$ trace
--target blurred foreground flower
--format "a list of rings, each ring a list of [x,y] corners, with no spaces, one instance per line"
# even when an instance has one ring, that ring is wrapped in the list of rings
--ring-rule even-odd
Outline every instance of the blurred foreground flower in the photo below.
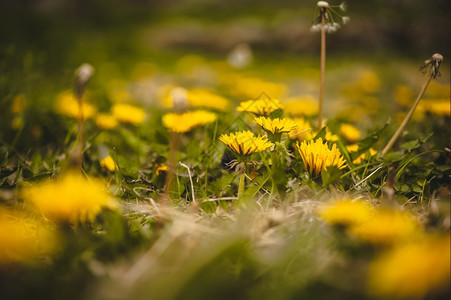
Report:
[[[448,235],[440,237],[429,237],[408,243],[399,245],[381,255],[371,263],[369,271],[369,278],[368,285],[370,293],[384,298],[411,299],[429,299],[428,295],[435,299],[432,295],[446,292],[450,287],[450,237]]]
[[[293,121],[297,124],[296,128],[289,132],[289,136],[300,141],[309,140],[311,140],[315,135],[312,131],[310,122],[309,122],[303,118],[295,118]]]
[[[339,150],[337,149],[335,143],[330,150],[327,144],[328,143],[324,144],[321,138],[320,138],[315,141],[305,141],[300,144],[298,142],[296,146],[300,154],[304,164],[309,173],[318,176],[321,172],[326,170],[329,166],[335,166],[340,169],[344,168],[346,167],[345,162]]]
[[[80,119],[82,117],[80,113],[80,108],[79,103],[77,99],[71,91],[66,91],[61,93],[57,96],[56,109],[61,113],[68,116],[72,117],[76,119]],[[83,119],[87,119],[93,116],[96,112],[96,108],[90,104],[83,101],[82,111]]]
[[[26,200],[30,202],[46,217],[60,221],[76,223],[81,222],[93,221],[103,208],[115,208],[116,204],[106,192],[102,183],[94,179],[85,177],[73,171],[71,171],[55,181],[48,181],[35,186],[30,187],[24,191],[24,196]]]
[[[23,262],[30,261],[36,258],[50,254],[55,249],[57,236],[47,227],[42,223],[32,218],[21,213],[4,209],[0,209],[0,265],[9,262]]]
[[[359,140],[361,136],[361,134],[359,130],[354,126],[350,124],[341,124],[340,127],[340,133],[345,140],[351,143],[353,143]]]
[[[353,235],[364,242],[375,245],[389,245],[411,236],[419,232],[419,227],[417,223],[408,213],[400,211],[383,208],[378,208],[371,218],[364,222],[357,224],[349,229],[349,233]]]
[[[368,203],[361,201],[353,201],[350,199],[346,199],[344,200],[340,200],[321,206],[318,211],[319,216],[324,220],[329,223],[334,225],[338,225],[347,226],[361,223],[368,220],[371,216],[371,207]]]
[[[283,133],[288,133],[293,130],[296,129],[297,125],[293,120],[286,118],[281,119],[277,118],[273,119],[265,117],[258,117],[254,119],[254,122],[265,130],[269,137],[271,141],[280,141],[280,138]]]
[[[250,131],[243,131],[241,132],[232,133],[228,135],[224,134],[219,137],[219,140],[229,147],[234,152],[241,156],[249,155],[256,152],[260,152],[265,150],[273,145],[272,143],[268,141],[266,137],[256,136]]]
[[[185,113],[171,113],[165,114],[162,118],[163,125],[168,128],[173,132],[181,133],[188,132],[198,126],[203,125],[214,122],[217,118],[217,114],[210,112],[202,110],[198,110],[194,111],[189,111]]]
[[[236,108],[236,110],[240,112],[248,112],[253,113],[258,116],[267,116],[272,112],[278,109],[284,108],[283,107],[283,106],[278,99],[270,98],[265,99],[250,100],[239,103],[241,105]]]
[[[115,118],[120,121],[126,123],[130,123],[134,125],[138,125],[144,122],[146,115],[145,111],[142,108],[123,103],[118,103],[113,105],[112,109],[112,113]]]

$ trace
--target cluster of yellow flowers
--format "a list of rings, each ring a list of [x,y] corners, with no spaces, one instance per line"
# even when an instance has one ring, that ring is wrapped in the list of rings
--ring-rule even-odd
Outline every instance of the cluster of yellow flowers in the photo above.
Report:
[[[302,158],[303,162],[310,174],[317,176],[328,167],[335,166],[340,169],[346,167],[345,162],[339,150],[337,149],[335,143],[330,150],[327,144],[322,142],[324,141],[320,138],[315,141],[305,141],[300,144],[298,142],[296,146]]]
[[[219,137],[219,140],[229,147],[233,151],[239,155],[243,156],[245,155],[249,155],[256,152],[260,152],[265,150],[273,145],[272,143],[268,141],[266,137],[256,136],[250,131],[243,131],[241,132],[232,133],[228,135],[224,134]]]
[[[163,125],[168,128],[173,132],[181,133],[188,132],[198,126],[203,125],[214,122],[217,118],[217,114],[208,111],[200,110],[190,111],[183,113],[170,113],[166,114],[162,117]]]
[[[367,202],[359,200],[344,199],[320,206],[318,210],[319,216],[328,223],[345,227],[349,235],[364,243],[376,246],[384,250],[371,261],[368,274],[368,288],[370,293],[375,296],[402,299],[423,299],[425,295],[431,291],[440,291],[449,286],[450,274],[450,235],[427,235],[421,231],[417,221],[406,212],[382,207],[374,208]]]

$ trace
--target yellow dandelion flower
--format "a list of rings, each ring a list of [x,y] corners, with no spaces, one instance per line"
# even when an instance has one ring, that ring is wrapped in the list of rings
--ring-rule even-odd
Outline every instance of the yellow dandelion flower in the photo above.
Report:
[[[61,113],[68,116],[78,119],[80,118],[80,111],[78,99],[74,96],[72,92],[68,91],[64,91],[66,92],[61,93],[57,96],[56,105],[56,109]],[[93,116],[96,112],[96,108],[84,100],[82,108],[83,118],[87,119]]]
[[[370,264],[368,282],[368,287],[371,294],[379,296],[383,298],[398,299],[425,299],[428,294],[440,293],[449,289],[450,277],[450,237],[448,235],[440,237],[429,237],[405,244],[401,244],[387,251],[378,257]]]
[[[0,209],[0,264],[10,262],[26,262],[40,257],[49,255],[55,250],[57,243],[56,234],[43,224],[34,218],[27,216],[23,213],[4,209]]]
[[[122,122],[129,123],[136,125],[143,123],[144,119],[145,119],[146,115],[145,111],[141,108],[128,104],[122,103],[117,103],[113,105],[112,110],[112,115],[118,120]]]
[[[110,155],[108,155],[108,156],[104,158],[99,161],[101,167],[104,168],[108,169],[108,170],[112,171],[116,170],[116,164]]]
[[[46,217],[60,221],[79,222],[93,221],[103,208],[111,208],[115,207],[115,203],[111,201],[109,195],[105,192],[103,184],[93,179],[88,179],[80,174],[74,172],[70,172],[55,181],[49,181],[29,188],[25,190],[24,195],[25,199],[30,202]]]
[[[202,110],[197,110],[195,111],[189,111],[185,113],[171,113],[165,114],[162,118],[163,125],[169,129],[173,132],[181,133],[188,132],[195,128],[195,127],[203,125],[214,122],[217,118],[217,114],[210,112]]]
[[[352,226],[349,230],[350,233],[362,241],[370,244],[381,245],[391,244],[401,240],[404,238],[409,237],[418,232],[418,224],[410,215],[404,212],[381,208],[377,210],[373,216],[365,222]]]
[[[324,137],[324,140],[327,141],[331,142],[338,141],[339,139],[338,135],[332,133],[332,131],[331,133],[327,127],[326,129],[326,133]]]
[[[371,207],[368,203],[361,201],[353,201],[350,199],[346,199],[337,201],[321,206],[318,211],[319,216],[325,221],[331,224],[347,226],[361,223],[369,219],[371,215]]]
[[[191,107],[201,107],[210,108],[215,110],[224,111],[228,109],[230,105],[229,101],[223,97],[218,95],[207,89],[203,89],[197,88],[199,89],[194,89],[188,90],[187,99],[188,97],[188,102]]]
[[[428,100],[420,103],[424,111],[428,112],[435,115],[444,116],[450,116],[450,100],[448,99],[431,99],[433,100]]]
[[[358,129],[354,126],[350,124],[341,124],[339,129],[340,133],[345,140],[351,143],[353,143],[360,139],[361,135],[360,130]]]
[[[375,93],[379,91],[380,89],[381,83],[379,77],[374,71],[370,70],[364,70],[359,74],[359,78],[356,82],[356,87],[362,91],[366,93]]]
[[[306,120],[303,118],[296,118],[292,120],[296,123],[297,127],[289,132],[289,134],[290,138],[294,138],[300,140],[298,141],[311,140],[315,135],[311,128],[312,128],[311,124]]]
[[[287,94],[288,89],[286,85],[281,83],[277,83],[264,80],[260,78],[249,77],[245,77],[238,75],[223,75],[222,80],[224,84],[230,87],[233,87],[232,92],[236,97],[252,98],[256,97],[264,93],[273,97],[282,97]]]
[[[104,129],[113,129],[117,127],[118,125],[118,121],[114,115],[102,113],[97,113],[95,117],[95,122],[98,127]]]
[[[228,135],[224,134],[219,137],[219,140],[229,147],[231,150],[240,155],[249,155],[256,152],[260,152],[265,150],[273,145],[273,143],[269,142],[266,137],[256,136],[250,131],[243,131],[241,132],[232,133]]]
[[[340,169],[346,167],[345,162],[339,150],[337,149],[335,143],[330,150],[327,144],[328,143],[324,144],[321,138],[320,138],[315,141],[305,141],[300,144],[298,143],[296,145],[305,166],[311,175],[312,174],[318,176],[321,172],[326,170],[330,166],[335,166]]]
[[[240,112],[248,112],[253,113],[258,116],[266,116],[268,115],[275,110],[283,108],[283,106],[278,99],[270,98],[268,99],[263,99],[251,100],[245,101],[240,103],[240,106],[239,106],[235,109]]]
[[[309,95],[302,95],[302,96],[294,98],[287,99],[284,103],[284,110],[288,115],[293,116],[315,116],[318,112],[318,104],[316,100],[313,96]]]
[[[254,119],[255,123],[263,128],[268,134],[268,136],[272,136],[274,138],[272,139],[280,140],[280,135],[283,133],[288,133],[293,130],[297,128],[297,123],[290,119],[286,118],[279,119],[279,118],[272,119],[265,117],[258,117]]]
[[[429,85],[427,90],[426,93],[426,98],[445,98],[450,96],[450,84],[442,84],[436,81],[432,81]]]

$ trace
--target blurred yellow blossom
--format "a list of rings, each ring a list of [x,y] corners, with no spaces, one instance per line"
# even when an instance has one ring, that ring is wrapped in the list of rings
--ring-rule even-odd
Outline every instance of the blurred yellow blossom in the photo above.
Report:
[[[349,229],[350,233],[362,241],[368,243],[378,245],[385,245],[394,243],[418,233],[419,228],[417,223],[408,213],[400,211],[384,208],[380,208],[375,211],[373,216],[365,222],[363,222],[354,226]]]
[[[145,111],[142,108],[130,105],[131,104],[121,103],[117,103],[113,105],[112,110],[112,115],[118,120],[122,122],[129,123],[136,125],[143,123],[144,119],[145,119],[146,115]]]
[[[268,141],[266,137],[256,136],[250,131],[243,131],[241,132],[231,133],[228,135],[224,134],[219,137],[219,140],[229,147],[231,150],[240,155],[249,155],[256,152],[260,152],[265,150],[273,145],[272,143]]]
[[[263,94],[265,94],[275,98],[282,97],[286,95],[288,90],[286,85],[279,83],[272,82],[259,78],[249,77],[245,77],[237,75],[231,75],[227,76],[223,76],[223,82],[228,86],[232,88],[231,91],[235,97],[252,98],[250,99],[258,97]]]
[[[340,133],[345,140],[349,142],[353,143],[360,139],[361,135],[360,130],[358,129],[354,126],[350,124],[341,124],[339,129]]]
[[[190,131],[198,126],[207,124],[213,122],[217,119],[217,114],[210,112],[202,110],[198,110],[194,111],[190,111],[183,113],[171,113],[165,114],[162,118],[163,125],[168,128],[173,132],[181,133]]]
[[[318,104],[316,99],[312,95],[303,95],[298,97],[292,98],[286,99],[288,100],[283,101],[284,106],[284,110],[288,115],[293,116],[315,116],[318,112]]]
[[[394,95],[395,97],[396,102],[400,104],[400,105],[407,106],[411,105],[415,99],[412,91],[408,86],[404,85],[398,85],[395,89]]]
[[[81,117],[80,112],[79,102],[71,91],[66,91],[61,93],[57,96],[56,107],[59,112],[71,117],[78,119]],[[94,115],[96,111],[95,107],[85,101],[83,102],[82,113],[84,119],[88,119]]]
[[[303,162],[305,166],[309,173],[318,176],[321,172],[326,170],[329,166],[335,166],[340,169],[346,167],[345,162],[339,150],[337,149],[335,143],[330,150],[327,144],[322,142],[324,141],[320,138],[315,141],[303,141],[301,144],[297,143],[296,146],[301,156]]]
[[[111,115],[112,114],[101,113],[97,113],[95,117],[95,120],[96,124],[99,128],[106,129],[113,129],[117,127],[118,125],[118,121],[115,116]]]
[[[231,103],[225,98],[216,94],[209,90],[205,89],[198,88],[196,89],[192,89],[188,90],[188,102],[190,106],[195,107],[204,107],[213,109],[221,111],[224,111],[228,109]]]
[[[46,217],[60,221],[74,222],[72,223],[91,221],[100,213],[103,208],[115,208],[115,203],[106,192],[102,183],[94,179],[85,177],[78,173],[72,171],[53,181],[49,181],[27,188],[24,192],[25,199],[30,202]]]
[[[0,265],[9,262],[26,262],[50,254],[55,250],[57,239],[56,234],[43,224],[31,216],[27,216],[23,213],[4,209],[0,209]]]
[[[354,201],[350,199],[343,199],[326,204],[322,206],[318,209],[318,213],[321,218],[327,222],[336,225],[341,225],[345,226],[357,224],[366,221],[370,218],[372,209],[370,204],[360,200]]]
[[[296,118],[292,120],[296,123],[297,127],[291,131],[289,133],[290,138],[298,139],[299,141],[308,140],[312,139],[315,135],[312,130],[312,126],[311,125],[308,121],[303,118]]]
[[[402,243],[380,255],[370,264],[368,282],[369,293],[380,297],[394,299],[426,299],[428,295],[445,291],[450,288],[450,239],[449,234],[442,236],[434,236],[426,237],[406,243]]]
[[[11,104],[11,111],[13,114],[17,114],[22,112],[24,110],[26,101],[26,98],[24,94],[20,94],[16,96],[15,96]]]
[[[356,82],[356,87],[362,91],[370,94],[378,92],[380,88],[381,84],[379,77],[374,71],[370,70],[365,70],[360,73],[358,78]]]
[[[109,169],[107,170],[114,171],[116,168],[116,164],[110,155],[108,155],[108,156],[104,158],[99,161],[101,167],[104,168]]]
[[[429,99],[419,103],[417,109],[419,108],[421,111],[428,112],[435,115],[444,116],[450,116],[450,107],[451,103],[450,99],[433,99],[429,100]]]
[[[425,94],[425,98],[448,98],[449,101],[450,93],[450,87],[451,89],[449,82],[446,84],[441,84],[440,82],[436,81],[431,81]]]
[[[264,99],[251,100],[245,101],[240,103],[240,104],[236,109],[237,111],[242,112],[248,112],[253,113],[258,116],[266,116],[268,115],[275,110],[283,108],[283,106],[278,99],[270,98],[262,98]]]
[[[361,163],[362,160],[368,160],[373,156],[377,154],[377,151],[372,148],[371,148],[365,153],[363,153],[353,161],[354,164],[358,164]],[[346,146],[346,148],[350,153],[352,152],[356,152],[360,149],[359,148],[357,144],[354,144]]]

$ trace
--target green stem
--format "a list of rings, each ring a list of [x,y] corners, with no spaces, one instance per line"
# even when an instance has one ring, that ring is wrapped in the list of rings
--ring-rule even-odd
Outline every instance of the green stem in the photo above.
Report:
[[[241,174],[240,177],[238,192],[238,197],[239,199],[242,198],[243,192],[244,192],[245,176],[245,169],[244,169]]]

